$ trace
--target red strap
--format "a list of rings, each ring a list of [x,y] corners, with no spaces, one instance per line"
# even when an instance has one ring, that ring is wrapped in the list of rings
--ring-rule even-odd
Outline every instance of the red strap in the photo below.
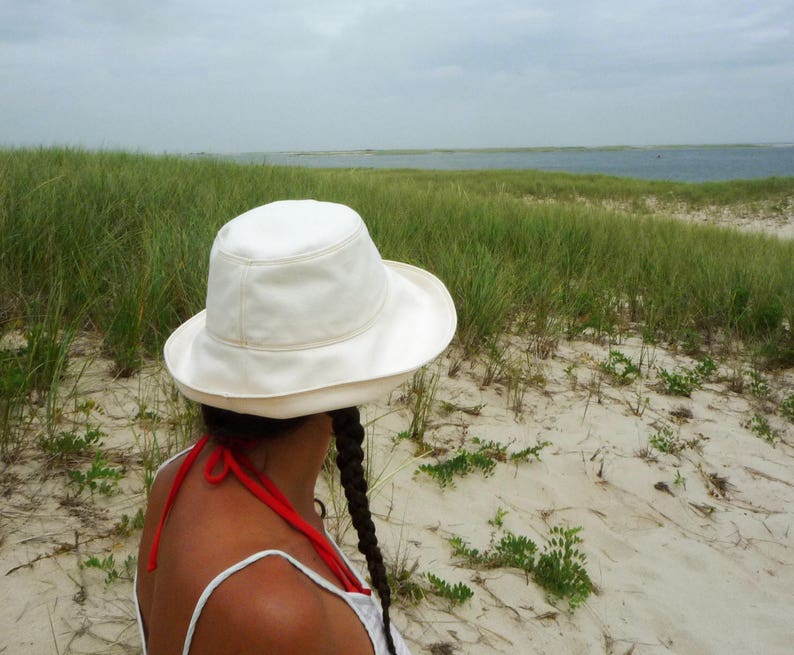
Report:
[[[259,484],[244,470],[233,453],[228,448],[219,445],[208,460],[205,469],[205,479],[215,484],[219,482],[231,471],[244,486],[256,497],[309,539],[318,554],[334,573],[348,592],[369,593],[360,583],[325,537],[303,519],[270,479],[262,473],[258,473]],[[212,470],[222,458],[222,472],[217,475],[212,475]],[[242,456],[238,456],[241,460],[248,461]]]
[[[371,591],[362,585],[327,538],[306,522],[296,511],[288,500],[270,479],[262,473],[256,473],[259,484],[245,470],[256,471],[248,459],[240,453],[236,453],[222,445],[218,445],[210,455],[205,465],[204,474],[205,479],[212,484],[218,484],[224,480],[231,471],[240,482],[257,498],[286,520],[289,524],[307,537],[315,550],[341,582],[346,591],[370,595]],[[196,444],[186,458],[177,474],[152,543],[148,570],[152,571],[156,566],[156,557],[164,522],[187,472],[209,439],[208,434]],[[221,470],[215,472],[219,465]]]
[[[162,514],[152,542],[147,570],[148,572],[152,572],[157,566],[157,555],[162,532],[167,516],[188,471],[199,455],[201,451],[209,439],[209,435],[205,435],[193,446],[180,467],[178,471],[170,491]]]

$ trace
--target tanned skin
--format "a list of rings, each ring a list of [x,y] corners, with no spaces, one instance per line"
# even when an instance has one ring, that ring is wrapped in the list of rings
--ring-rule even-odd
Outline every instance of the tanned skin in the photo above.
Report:
[[[339,581],[311,546],[310,541],[250,493],[232,474],[217,486],[207,482],[203,475],[205,462],[213,447],[209,443],[189,472],[172,507],[161,538],[157,567],[151,574],[146,571],[152,539],[182,458],[171,463],[158,475],[151,492],[138,559],[138,596],[147,637],[148,655],[180,655],[188,626],[196,601],[208,583],[221,571],[260,550],[275,549],[284,551],[341,589]],[[372,643],[357,616],[344,601],[317,585],[281,557],[266,557],[231,576],[213,592],[199,619],[190,651],[191,655],[338,655],[373,655]],[[323,527],[314,502],[314,488],[331,439],[331,419],[325,414],[317,414],[279,438],[264,440],[246,454],[258,471],[264,472],[280,489],[303,519],[322,533]]]

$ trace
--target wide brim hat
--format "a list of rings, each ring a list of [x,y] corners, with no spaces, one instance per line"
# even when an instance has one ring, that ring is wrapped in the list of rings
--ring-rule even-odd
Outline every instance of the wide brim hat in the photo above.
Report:
[[[345,205],[309,200],[278,201],[251,210],[226,223],[217,234],[210,256],[206,309],[185,322],[168,338],[164,349],[165,363],[181,393],[197,402],[241,413],[277,418],[302,416],[360,404],[382,397],[440,354],[454,337],[457,314],[447,289],[433,274],[414,266],[382,259],[358,213]]]

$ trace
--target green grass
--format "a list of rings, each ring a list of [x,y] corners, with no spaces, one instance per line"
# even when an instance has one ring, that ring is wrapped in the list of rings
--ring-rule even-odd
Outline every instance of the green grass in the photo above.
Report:
[[[531,171],[433,171],[308,169],[64,149],[0,150],[0,331],[36,326],[31,313],[55,318],[62,329],[77,325],[98,329],[120,375],[137,371],[142,356],[156,354],[172,328],[203,307],[209,248],[219,225],[249,208],[278,199],[312,197],[346,203],[362,213],[384,257],[421,265],[438,274],[449,286],[459,312],[459,341],[471,351],[516,328],[529,332],[551,325],[569,335],[613,334],[640,324],[647,335],[670,338],[687,330],[712,337],[723,332],[756,345],[779,365],[794,359],[794,341],[786,326],[794,324],[794,243],[712,227],[648,217],[643,200],[649,195],[689,207],[762,202],[783,205],[794,193],[794,178],[699,184],[638,181],[601,176],[540,173]],[[614,200],[637,209],[633,214],[611,211],[589,201]]]

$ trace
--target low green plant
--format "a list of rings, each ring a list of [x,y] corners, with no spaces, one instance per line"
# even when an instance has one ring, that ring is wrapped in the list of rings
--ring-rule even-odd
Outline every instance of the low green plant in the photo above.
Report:
[[[461,605],[472,598],[474,594],[473,590],[465,584],[460,582],[453,585],[441,578],[431,573],[426,573],[425,576],[431,586],[430,592],[447,600],[451,606]]]
[[[448,401],[441,401],[441,408],[445,414],[449,414],[456,411],[459,411],[466,414],[474,416],[479,416],[485,406],[485,403],[481,403],[469,406],[463,406],[452,403]]]
[[[489,459],[499,462],[503,462],[507,461],[508,455],[508,446],[491,440],[484,440],[476,436],[472,438],[473,445],[474,443],[477,447],[477,453],[482,455]]]
[[[536,445],[525,448],[521,450],[509,453],[507,458],[512,462],[530,462],[533,460],[540,460],[540,452],[546,447],[551,445],[551,442],[543,440],[537,443]]]
[[[664,384],[664,390],[666,394],[690,397],[693,390],[700,388],[700,383],[698,379],[693,377],[690,372],[670,373],[665,369],[661,369],[659,374]]]
[[[690,449],[697,452],[702,452],[702,436],[696,436],[690,439],[682,439],[669,426],[663,426],[661,429],[649,437],[649,446],[662,453],[676,455],[686,449]],[[648,459],[655,461],[655,457],[649,457]]]
[[[488,564],[489,558],[488,553],[481,553],[478,549],[471,547],[461,536],[455,535],[448,540],[452,548],[452,557],[459,557],[465,560],[470,564],[477,566],[482,566]]]
[[[678,437],[670,427],[665,426],[649,437],[649,444],[658,451],[669,454],[676,454],[682,450],[684,446]]]
[[[129,555],[118,568],[114,556],[111,554],[101,559],[96,556],[88,557],[85,561],[80,564],[81,568],[94,568],[106,573],[105,584],[109,585],[118,579],[133,580],[137,563],[137,558],[133,555]]]
[[[780,412],[783,417],[790,421],[794,423],[794,393],[782,401],[780,408]]]
[[[417,470],[426,473],[436,480],[441,487],[454,486],[453,477],[457,476],[464,477],[474,470],[479,468],[486,477],[492,473],[496,464],[494,460],[478,452],[471,452],[465,449],[460,449],[453,457],[437,464],[421,464]]]
[[[539,459],[540,451],[550,443],[545,441],[513,453],[508,452],[507,446],[491,440],[482,440],[476,437],[472,441],[478,447],[472,451],[462,447],[450,458],[436,464],[421,464],[416,471],[426,473],[436,480],[441,487],[454,486],[454,476],[464,477],[477,469],[486,477],[492,474],[498,462],[528,462],[533,459]]]
[[[537,556],[538,548],[536,543],[527,537],[507,531],[497,540],[494,534],[488,547],[482,551],[469,545],[462,537],[455,535],[449,539],[453,557],[463,559],[470,565],[480,568],[514,568],[522,571],[557,598],[568,598],[570,610],[574,609],[586,599],[593,588],[585,568],[586,558],[579,548],[581,527],[564,528],[559,526],[553,528],[541,554]],[[504,517],[497,512],[497,519]]]
[[[488,524],[498,529],[502,528],[504,524],[504,518],[509,512],[503,508],[499,507],[496,512],[493,518],[488,520]]]
[[[672,373],[663,368],[659,372],[659,377],[662,379],[664,392],[668,394],[689,397],[693,391],[702,387],[703,382],[709,379],[717,369],[717,365],[710,356],[706,355],[703,359],[690,369],[682,368],[677,371]]]
[[[714,373],[719,369],[716,363],[709,355],[705,355],[695,366],[693,369],[694,374],[701,382],[709,380]]]
[[[748,374],[750,379],[749,384],[749,389],[751,394],[756,397],[763,400],[770,398],[772,391],[766,378],[762,374],[755,370],[751,370]]]
[[[96,492],[106,496],[113,495],[117,490],[118,482],[122,477],[122,472],[118,469],[111,467],[104,453],[98,450],[89,469],[85,471],[77,470],[68,470],[69,482],[77,488],[77,495],[81,495],[83,491],[87,488],[92,495]]]
[[[387,579],[391,590],[392,598],[396,601],[401,601],[413,605],[417,604],[425,597],[426,593],[425,588],[416,579],[416,571],[418,567],[418,561],[414,561],[409,567],[403,562],[400,566],[387,569]]]
[[[578,377],[576,373],[576,364],[572,363],[564,368],[564,373],[569,383],[572,390],[576,390],[578,386]]]
[[[83,434],[72,431],[63,431],[51,437],[42,438],[41,445],[47,454],[61,461],[78,456],[83,456],[102,445],[101,439],[107,435],[97,426],[86,425]]]
[[[599,364],[599,368],[610,376],[615,383],[621,386],[627,385],[635,381],[641,372],[639,367],[633,363],[631,359],[622,353],[616,350],[610,350],[608,357]]]
[[[537,550],[537,545],[530,539],[523,535],[516,535],[508,531],[503,535],[499,541],[495,543],[492,549],[492,563],[500,568],[505,567],[519,569],[529,573],[533,570],[535,562],[534,557]]]
[[[548,441],[540,441],[536,445],[527,447],[521,450],[512,452],[508,451],[508,446],[491,440],[483,440],[478,437],[473,437],[472,442],[478,447],[477,452],[485,456],[498,462],[529,462],[533,460],[539,460],[541,451],[546,447],[552,444]]]
[[[686,490],[686,477],[682,476],[680,471],[676,471],[675,477],[673,482],[677,486],[679,486]]]
[[[121,517],[121,518],[114,528],[114,534],[115,534],[121,537],[127,537],[143,529],[145,521],[145,515],[143,507],[140,507],[132,518],[124,512]]]
[[[780,433],[770,425],[768,419],[764,416],[756,413],[747,424],[748,429],[756,436],[762,439],[771,445],[774,445],[780,438]]]
[[[585,568],[586,556],[578,549],[582,541],[579,535],[581,527],[564,528],[560,526],[551,528],[551,537],[540,554],[533,572],[534,579],[554,597],[568,599],[570,609],[573,610],[586,600],[594,587]]]
[[[686,328],[678,332],[676,336],[676,341],[684,352],[689,355],[695,355],[700,352],[702,345],[702,336],[696,331],[690,328]]]
[[[462,537],[455,535],[449,539],[453,557],[461,558],[471,565],[487,569],[498,568],[516,568],[530,574],[534,567],[534,556],[537,550],[537,545],[530,539],[522,535],[516,535],[511,532],[507,531],[497,542],[494,538],[486,550],[481,551],[469,545]]]

